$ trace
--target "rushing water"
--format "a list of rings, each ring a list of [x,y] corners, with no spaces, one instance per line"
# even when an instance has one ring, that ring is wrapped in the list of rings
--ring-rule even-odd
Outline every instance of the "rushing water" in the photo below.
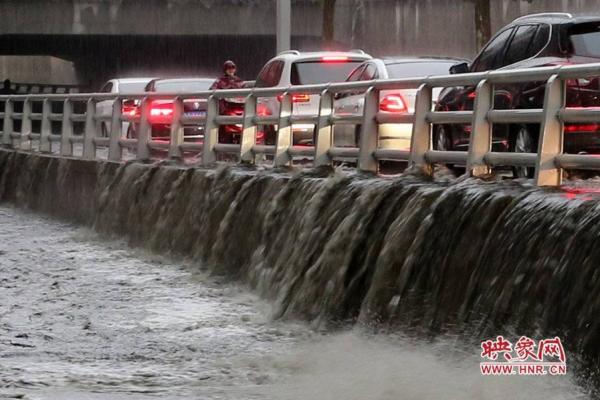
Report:
[[[96,234],[76,226],[2,207],[0,215],[0,398],[56,399],[142,399],[151,397],[167,399],[374,399],[529,399],[575,399],[586,398],[569,376],[561,378],[483,378],[478,371],[477,346],[469,348],[447,339],[427,342],[390,335],[373,336],[357,331],[330,334],[313,332],[301,324],[272,320],[269,307],[239,286],[206,275],[200,266],[130,249],[123,242],[100,240]]]
[[[348,392],[365,397],[363,390],[381,390],[375,398],[439,398],[438,389],[452,398],[465,398],[453,382],[472,381],[475,389],[467,398],[493,398],[507,382],[527,394],[557,392],[562,399],[579,393],[570,378],[585,386],[588,380],[579,365],[579,360],[593,372],[600,355],[600,310],[598,262],[600,258],[600,201],[596,194],[540,189],[523,182],[514,182],[440,179],[434,182],[410,174],[389,180],[324,170],[299,173],[232,168],[209,170],[162,165],[96,163],[0,152],[0,199],[92,226],[96,231],[123,239],[134,248],[144,248],[173,259],[186,258],[192,269],[200,267],[228,283],[241,281],[271,304],[273,321],[265,315],[264,326],[278,325],[293,340],[275,340],[267,350],[248,343],[249,357],[265,378],[258,385],[245,387],[242,379],[229,382],[231,387],[244,386],[244,396],[251,396],[256,388],[259,398],[301,398],[311,392],[314,398],[353,398]],[[477,373],[480,340],[498,335],[561,336],[569,352],[570,377],[524,381],[481,380]],[[286,325],[291,318],[307,321],[321,333],[352,329],[350,334],[309,333],[306,328]],[[236,349],[228,342],[203,344],[212,350],[202,354],[214,361],[213,349]],[[140,272],[116,263],[113,271],[99,274],[103,277],[119,276],[123,270],[138,276]],[[174,304],[192,304],[181,313],[198,317],[191,309],[204,307],[185,298]],[[180,270],[170,262],[158,269]],[[443,383],[440,387],[425,384],[425,379]],[[111,255],[130,251],[107,249]],[[195,296],[204,304],[203,289]],[[173,287],[190,287],[179,280]],[[190,376],[205,376],[194,369]],[[245,371],[245,365],[236,365],[236,370]]]

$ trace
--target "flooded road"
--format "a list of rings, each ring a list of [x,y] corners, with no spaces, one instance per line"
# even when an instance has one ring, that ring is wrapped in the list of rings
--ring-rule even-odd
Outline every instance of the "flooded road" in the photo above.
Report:
[[[188,261],[176,261],[129,248],[122,242],[101,239],[88,229],[2,206],[0,210],[0,398],[59,399],[345,399],[584,399],[585,391],[574,383],[574,373],[564,377],[516,377],[492,378],[479,376],[477,347],[457,350],[455,340],[441,339],[434,344],[419,343],[402,337],[383,335],[373,337],[357,331],[334,333],[316,333],[301,323],[271,320],[269,306],[240,286],[208,275],[200,266]]]

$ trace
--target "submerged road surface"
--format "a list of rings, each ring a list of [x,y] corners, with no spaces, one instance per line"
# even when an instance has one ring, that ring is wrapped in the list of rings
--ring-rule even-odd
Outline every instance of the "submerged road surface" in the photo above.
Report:
[[[338,400],[419,399],[588,399],[584,389],[574,383],[575,373],[564,377],[481,377],[477,347],[457,350],[453,340],[443,339],[432,345],[396,336],[370,336],[355,331],[331,334],[314,332],[302,324],[270,320],[268,306],[238,286],[207,275],[200,266],[188,261],[175,261],[128,248],[123,242],[103,240],[89,230],[6,207],[0,207],[0,398],[51,399],[334,399]]]

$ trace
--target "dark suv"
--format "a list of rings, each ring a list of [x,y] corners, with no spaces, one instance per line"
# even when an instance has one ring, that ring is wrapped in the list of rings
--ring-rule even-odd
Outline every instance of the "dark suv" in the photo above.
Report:
[[[478,72],[499,69],[510,69],[600,62],[600,17],[575,17],[565,13],[548,13],[525,16],[517,19],[497,33],[488,43],[469,66],[465,63],[454,65],[449,72],[453,73]],[[546,82],[528,82],[517,84],[504,84],[495,86],[494,109],[521,109],[542,108]],[[494,124],[492,151],[507,151],[537,153],[540,125],[536,124],[524,124],[516,125]],[[564,152],[569,153],[600,153],[600,124],[565,124]],[[600,106],[600,82],[598,78],[568,80],[566,103],[567,107],[585,107]],[[467,150],[471,125],[438,125],[433,127],[433,147],[439,150]],[[435,109],[441,111],[472,110],[475,96],[475,87],[455,87],[442,90]],[[532,176],[532,168],[514,168],[515,176]]]

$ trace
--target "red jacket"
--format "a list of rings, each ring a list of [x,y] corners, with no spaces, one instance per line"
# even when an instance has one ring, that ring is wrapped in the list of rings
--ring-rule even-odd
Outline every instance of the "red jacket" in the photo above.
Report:
[[[230,76],[225,74],[217,79],[211,86],[209,90],[222,89],[236,89],[243,88],[244,84],[243,80],[236,76]]]

